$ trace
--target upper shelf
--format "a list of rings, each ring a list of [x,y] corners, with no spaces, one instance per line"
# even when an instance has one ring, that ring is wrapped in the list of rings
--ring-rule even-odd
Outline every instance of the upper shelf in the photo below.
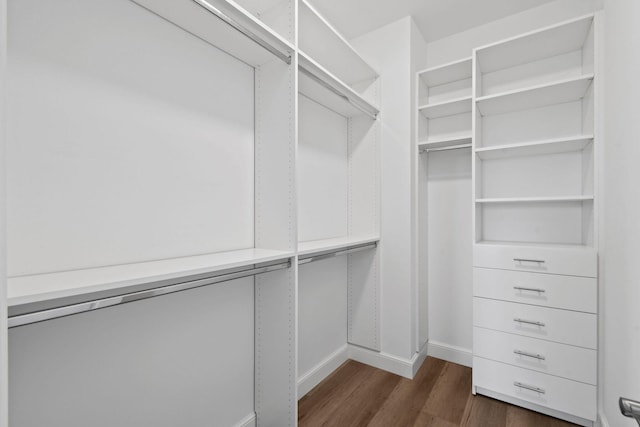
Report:
[[[422,115],[429,119],[444,117],[469,112],[472,110],[471,96],[464,96],[466,97],[457,98],[452,100],[419,106],[419,110]]]
[[[438,66],[426,69],[418,73],[419,77],[427,87],[432,87],[439,86],[461,80],[472,78],[472,59],[471,57]]]
[[[575,78],[566,79],[546,84],[533,86],[522,89],[480,97],[476,99],[478,109],[482,115],[493,115],[530,109],[573,101],[583,98],[592,83],[594,76],[592,73]]]
[[[313,241],[300,242],[298,246],[298,256],[307,256],[335,250],[343,250],[351,248],[355,246],[359,246],[371,243],[376,243],[381,239],[377,236],[347,236],[335,238],[318,240]]]
[[[575,19],[523,35],[478,48],[476,50],[478,72],[483,73],[488,73],[499,70],[509,68],[577,50],[582,48],[592,27],[594,15],[590,14],[586,16]]]
[[[378,73],[361,57],[345,38],[340,35],[306,0],[300,0],[299,5],[299,48],[309,57],[313,59],[341,81],[352,88],[355,84],[368,81],[372,81],[378,77]]]
[[[270,61],[275,57],[290,63],[295,50],[294,46],[246,10],[231,0],[132,0],[137,4],[162,17],[188,32],[248,64],[256,67]]]
[[[364,114],[375,120],[379,112],[379,108],[368,101],[349,86],[301,51],[299,53],[299,67],[301,71],[299,75],[299,91],[310,98],[332,110],[346,117],[354,117]]]
[[[483,160],[499,159],[503,158],[518,157],[580,151],[593,141],[594,135],[581,135],[573,137],[553,139],[523,143],[509,144],[479,148],[475,150],[476,155]]]
[[[444,148],[465,145],[472,144],[472,137],[471,133],[457,135],[438,138],[429,138],[418,143],[419,149],[424,150]]]
[[[209,274],[271,261],[284,260],[294,255],[290,252],[262,249],[247,249],[241,250],[147,262],[95,268],[8,278],[8,305],[13,306],[36,303],[63,298],[81,297],[100,292],[117,290],[122,293],[138,286],[196,275]]]

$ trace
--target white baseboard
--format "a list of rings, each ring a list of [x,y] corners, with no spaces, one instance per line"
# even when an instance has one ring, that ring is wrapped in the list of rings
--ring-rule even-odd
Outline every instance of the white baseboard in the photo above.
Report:
[[[430,356],[448,361],[454,363],[469,367],[472,367],[473,355],[471,350],[435,341],[429,341],[427,344],[427,354]]]
[[[412,379],[426,357],[426,352],[417,353],[410,359],[406,359],[381,352],[375,351],[354,345],[349,344],[349,359],[357,361],[407,378]]]
[[[234,427],[256,427],[256,413],[252,413],[237,423]]]
[[[605,415],[601,412],[598,413],[598,418],[596,424],[597,427],[609,427],[610,425]]]
[[[298,399],[302,398],[305,395],[346,361],[348,360],[348,345],[345,344],[322,361],[315,367],[301,376],[299,378],[297,382],[298,392]]]
[[[414,357],[415,360],[413,364],[413,373],[412,377],[413,379],[424,362],[428,355],[428,344],[425,343],[425,344],[421,349]]]

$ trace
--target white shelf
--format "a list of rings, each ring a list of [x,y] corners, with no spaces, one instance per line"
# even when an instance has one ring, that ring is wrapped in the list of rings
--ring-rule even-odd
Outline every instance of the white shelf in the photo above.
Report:
[[[365,99],[358,93],[307,55],[300,51],[299,54],[299,67],[302,71],[299,75],[299,92],[334,111],[346,117],[352,117],[365,114],[375,119],[380,109]]]
[[[496,115],[504,113],[532,109],[544,106],[564,103],[581,99],[585,94],[591,85],[594,77],[592,73],[575,78],[566,79],[542,85],[538,85],[516,90],[480,97],[476,99],[477,107],[482,115]]]
[[[267,262],[287,259],[295,254],[291,252],[263,249],[245,249],[233,251],[163,260],[114,266],[17,277],[9,277],[8,282],[8,305],[13,306],[41,302],[54,299],[73,297],[117,289],[125,292],[127,288],[194,275],[205,274]]]
[[[594,247],[592,246],[581,244],[552,243],[528,242],[500,241],[486,240],[476,241],[474,245],[481,246],[498,246],[521,247],[546,248],[562,249],[575,250],[594,251]]]
[[[376,79],[378,74],[357,52],[345,38],[305,0],[300,0],[299,5],[299,48],[321,64],[340,80],[351,86],[357,83]]]
[[[457,98],[452,100],[436,103],[423,105],[418,107],[421,114],[427,118],[431,119],[443,117],[470,112],[472,109],[472,96],[464,96],[466,97]]]
[[[483,160],[540,155],[579,151],[583,150],[587,145],[593,142],[594,135],[581,135],[574,137],[553,139],[547,140],[524,143],[511,144],[480,148],[477,148],[475,151],[479,158]]]
[[[335,238],[311,241],[304,242],[300,242],[298,246],[298,255],[301,256],[310,255],[323,252],[344,249],[369,243],[374,243],[380,240],[379,236],[347,236]]]
[[[430,138],[426,140],[422,141],[417,144],[420,149],[427,149],[444,148],[448,147],[455,146],[472,143],[472,138],[471,133],[467,135],[463,135],[441,138]]]
[[[585,16],[536,31],[478,48],[476,53],[478,70],[482,73],[488,73],[499,70],[509,68],[581,49],[593,24],[593,14]]]
[[[486,198],[476,199],[476,203],[482,204],[497,203],[526,203],[549,202],[573,202],[590,201],[594,200],[594,195],[582,195],[580,196],[542,197],[527,197],[493,198]]]
[[[176,0],[172,1],[158,0],[133,0],[134,2],[173,23],[179,27],[237,58],[255,67],[265,63],[277,57],[289,62],[295,50],[294,46],[247,11],[232,1],[220,0]]]
[[[439,86],[461,80],[472,78],[472,58],[470,57],[464,59],[420,71],[418,74],[426,86],[431,87]]]

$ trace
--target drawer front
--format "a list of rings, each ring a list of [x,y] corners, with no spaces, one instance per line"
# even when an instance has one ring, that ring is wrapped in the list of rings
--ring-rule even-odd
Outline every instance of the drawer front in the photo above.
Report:
[[[480,267],[532,272],[571,275],[590,277],[597,277],[597,255],[595,249],[587,248],[519,246],[488,244],[474,244],[474,267]]]
[[[597,351],[553,342],[475,327],[474,332],[474,355],[480,357],[513,365],[593,385],[597,385]]]
[[[566,309],[593,313],[597,313],[597,279],[585,277],[569,276],[523,272],[482,268],[474,268],[474,296],[549,307]]]
[[[577,346],[593,349],[597,349],[597,316],[593,314],[542,307],[474,297],[474,326],[480,327],[562,343]]]
[[[589,420],[596,420],[597,403],[595,386],[577,382],[493,361],[478,357],[473,357],[473,376],[474,386],[483,388],[552,409]],[[526,387],[539,389],[539,391],[530,390]]]

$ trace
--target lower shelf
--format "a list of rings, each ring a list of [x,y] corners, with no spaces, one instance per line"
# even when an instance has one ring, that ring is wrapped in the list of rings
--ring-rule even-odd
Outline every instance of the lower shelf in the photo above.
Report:
[[[162,260],[130,264],[16,277],[9,277],[8,282],[8,303],[9,307],[42,302],[55,299],[75,297],[113,290],[125,291],[144,284],[155,283],[188,276],[207,274],[269,262],[283,260],[293,256],[294,252],[252,248],[248,249]]]
[[[324,252],[342,249],[347,249],[351,247],[371,243],[375,243],[380,240],[379,236],[370,236],[346,236],[334,238],[302,242],[298,243],[298,255],[303,256],[317,254]]]

